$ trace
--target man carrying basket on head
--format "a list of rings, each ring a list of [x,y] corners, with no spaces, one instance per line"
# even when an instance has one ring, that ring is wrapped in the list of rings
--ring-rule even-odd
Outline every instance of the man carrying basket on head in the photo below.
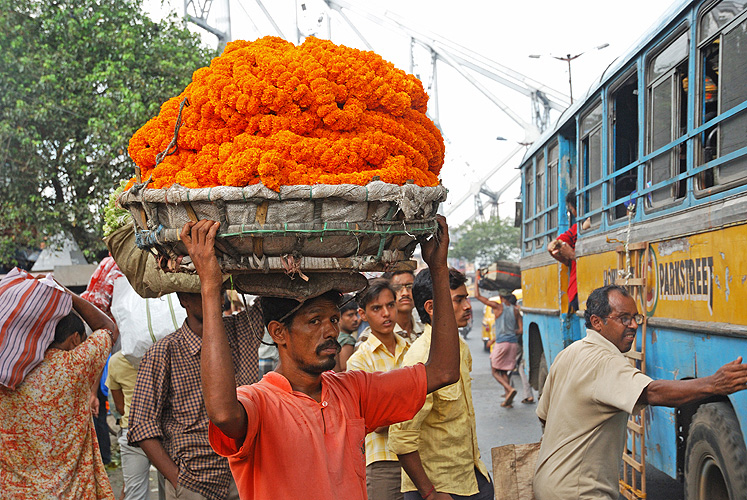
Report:
[[[265,297],[261,298],[265,324],[279,349],[280,365],[259,383],[235,389],[232,363],[224,362],[232,356],[223,328],[220,308],[221,274],[214,248],[219,223],[206,220],[185,225],[181,235],[201,279],[204,321],[202,363],[202,384],[206,408],[210,419],[210,442],[219,454],[227,456],[242,499],[304,498],[309,499],[366,499],[364,435],[378,427],[413,418],[422,405],[427,394],[459,380],[459,352],[458,333],[449,290],[449,270],[446,261],[449,240],[445,218],[439,217],[440,242],[436,237],[422,244],[423,257],[431,270],[434,286],[433,342],[428,362],[384,373],[332,372],[338,350],[340,292],[332,290],[304,301]]]

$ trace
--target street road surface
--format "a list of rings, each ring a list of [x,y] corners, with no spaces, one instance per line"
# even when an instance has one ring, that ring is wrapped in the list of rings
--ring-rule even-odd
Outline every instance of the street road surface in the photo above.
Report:
[[[537,442],[541,437],[541,428],[535,412],[536,404],[522,404],[523,394],[518,377],[511,379],[518,392],[513,404],[513,408],[507,409],[499,406],[503,399],[503,389],[491,375],[488,353],[484,351],[481,336],[481,328],[484,306],[473,298],[472,303],[474,319],[473,328],[466,341],[470,348],[473,360],[472,380],[473,399],[475,408],[478,443],[482,458],[492,475],[491,449],[507,444],[523,444]],[[684,500],[684,494],[682,484],[655,469],[648,467],[647,472],[647,500]]]

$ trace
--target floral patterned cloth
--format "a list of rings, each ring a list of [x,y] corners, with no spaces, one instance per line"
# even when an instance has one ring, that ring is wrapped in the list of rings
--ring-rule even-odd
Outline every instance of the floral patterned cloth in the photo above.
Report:
[[[4,500],[28,498],[61,500],[68,499],[115,499],[101,459],[89,406],[90,388],[102,370],[111,348],[111,338],[108,330],[97,330],[82,344],[70,351],[48,349],[44,359],[14,391],[0,386],[0,491]]]

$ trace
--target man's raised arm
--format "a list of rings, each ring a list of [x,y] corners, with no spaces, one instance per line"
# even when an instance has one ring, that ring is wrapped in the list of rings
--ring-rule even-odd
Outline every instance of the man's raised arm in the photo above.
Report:
[[[459,363],[459,349],[458,332],[456,320],[451,302],[451,296],[449,286],[449,269],[447,261],[449,242],[448,228],[445,218],[439,215],[437,219],[439,226],[438,233],[429,240],[421,243],[422,259],[427,263],[431,273],[433,290],[432,338],[428,361],[425,364],[426,369],[428,393],[458,381],[460,376]]]
[[[209,418],[225,435],[234,439],[239,446],[243,443],[247,428],[247,413],[237,398],[235,376],[230,347],[223,324],[221,305],[222,276],[215,252],[214,243],[220,224],[214,221],[203,220],[196,223],[190,221],[182,228],[181,239],[186,247],[200,277],[203,313],[203,327],[201,357],[201,380],[204,401]]]
[[[503,308],[503,303],[498,303],[488,299],[481,295],[479,288],[480,274],[478,270],[475,275],[474,294],[474,298],[476,299],[485,305],[491,307],[495,316],[499,316],[502,312]]]

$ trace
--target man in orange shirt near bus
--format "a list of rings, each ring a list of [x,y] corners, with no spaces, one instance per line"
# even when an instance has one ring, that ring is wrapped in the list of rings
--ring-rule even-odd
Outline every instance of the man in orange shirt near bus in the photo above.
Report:
[[[422,406],[427,394],[459,380],[459,350],[458,333],[449,290],[449,269],[446,261],[449,239],[445,218],[438,217],[440,237],[421,243],[423,257],[433,273],[434,291],[433,339],[428,363],[386,372],[368,373],[360,371],[331,373],[339,347],[337,342],[340,294],[333,290],[300,303],[296,300],[261,297],[267,329],[279,348],[280,364],[260,382],[235,389],[234,378],[230,350],[223,328],[220,307],[221,274],[214,247],[219,223],[207,220],[184,225],[181,235],[201,279],[204,321],[202,363],[202,382],[205,404],[210,420],[210,441],[217,453],[228,457],[242,499],[304,498],[310,500],[345,499],[364,500],[366,496],[363,441],[366,433],[379,427],[412,418]]]

